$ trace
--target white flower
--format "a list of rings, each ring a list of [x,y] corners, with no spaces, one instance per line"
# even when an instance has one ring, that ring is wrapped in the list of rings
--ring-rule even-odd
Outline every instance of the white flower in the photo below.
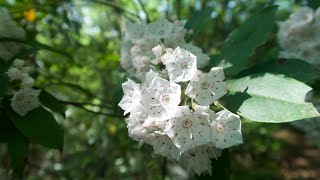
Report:
[[[162,45],[158,45],[154,47],[153,46],[152,51],[156,57],[156,59],[155,57],[152,61],[151,59],[151,63],[156,64],[156,65],[161,63],[161,58],[162,56],[165,52],[165,47]]]
[[[35,82],[33,78],[28,75],[24,76],[21,83],[21,87],[19,88],[26,89],[31,89],[34,84],[34,82]]]
[[[210,142],[210,130],[208,122],[209,116],[208,114],[204,114],[196,112],[191,112],[188,106],[179,106],[175,114],[169,121],[165,130],[165,133],[172,139],[174,144],[179,148],[182,153],[187,150]]]
[[[198,104],[206,106],[211,104],[215,101],[223,96],[227,93],[227,87],[223,81],[225,77],[223,71],[221,67],[215,67],[211,69],[209,73],[202,73],[201,71],[197,71],[197,73],[194,78],[190,81],[186,89],[186,95],[195,100]]]
[[[130,49],[131,49],[133,45],[131,41],[126,39],[122,41],[120,45],[120,52],[121,58],[120,62],[122,67],[127,70],[133,67],[130,53]]]
[[[145,79],[144,84],[145,82],[147,86],[151,86],[150,85],[153,79],[157,76],[159,76],[159,73],[154,72],[152,69],[148,71],[145,76]]]
[[[153,46],[152,51],[156,57],[160,57],[161,56],[165,53],[165,49],[163,45],[158,45],[154,47]]]
[[[211,162],[211,158],[216,157],[216,158],[220,156],[222,151],[211,146],[207,145],[202,145],[189,150],[188,150],[181,155],[180,162],[187,170],[190,174],[195,174],[200,175],[203,173],[207,173],[211,175],[212,171]]]
[[[130,114],[129,118],[126,118],[125,120],[127,124],[128,130],[128,136],[139,142],[148,140],[150,135],[150,131],[145,127],[144,128],[143,124],[147,118],[147,115],[143,109],[139,109],[141,110],[136,110],[130,113]]]
[[[143,22],[139,23],[135,23],[127,22],[126,24],[126,28],[125,35],[126,33],[126,38],[130,39],[133,42],[135,42],[143,40],[146,37],[147,33],[147,27],[146,23]]]
[[[197,68],[203,68],[209,64],[210,57],[206,54],[203,53],[202,49],[189,43],[190,44],[185,43],[180,45],[180,46],[186,50],[189,51],[197,57]]]
[[[223,149],[243,143],[243,140],[241,132],[241,121],[239,116],[232,113],[226,110],[223,110],[217,113],[217,117],[212,121],[211,128],[212,138],[212,143],[214,143],[217,148],[219,148]]]
[[[139,107],[140,107],[141,98],[141,94],[140,85],[129,79],[127,79],[129,80],[122,84],[124,95],[122,99],[118,105],[124,110],[125,110],[124,115],[125,115],[130,112]]]
[[[182,82],[188,81],[193,77],[197,70],[197,64],[196,66],[197,61],[195,60],[198,58],[189,52],[179,47],[177,47],[173,52],[173,53],[166,57],[165,64],[168,71],[169,76],[170,80],[175,82],[179,82],[184,81]]]
[[[17,113],[22,116],[26,115],[28,112],[38,107],[39,106],[39,102],[38,97],[40,93],[40,90],[26,89],[22,90],[21,90],[15,93],[14,94],[12,99],[11,100],[11,106],[13,110]]]
[[[180,102],[181,90],[181,86],[173,82],[169,81],[166,80],[157,76],[155,76],[153,80],[151,82],[149,87],[145,89],[143,93],[142,94],[142,102],[143,106],[147,109],[150,119],[151,118],[159,120],[164,120],[169,119],[174,111],[178,106]]]
[[[18,68],[22,68],[24,66],[25,62],[24,60],[16,59],[13,61],[12,67]]]
[[[167,157],[178,160],[180,156],[180,152],[179,150],[172,141],[167,135],[155,134],[153,139],[151,139],[149,143],[153,146],[154,152],[156,154],[158,154],[162,156]]]
[[[10,67],[6,73],[10,79],[10,81],[19,80],[21,81],[25,78],[30,76],[26,73],[22,73],[20,68],[12,67]]]
[[[166,19],[160,19],[147,25],[148,32],[148,36],[151,38],[162,38],[167,37],[172,30],[174,26],[174,24],[170,22]]]
[[[297,11],[290,15],[289,19],[283,22],[279,22],[279,30],[277,34],[279,44],[283,50],[279,53],[279,57],[299,59],[304,60],[309,63],[317,65],[320,64],[319,58],[320,54],[320,30],[319,32],[320,25],[320,21],[319,17],[320,11],[319,7],[315,13],[311,8],[305,7],[300,7]]]

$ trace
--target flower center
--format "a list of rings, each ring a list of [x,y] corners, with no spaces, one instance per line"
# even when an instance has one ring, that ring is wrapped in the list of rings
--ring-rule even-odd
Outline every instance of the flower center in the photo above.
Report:
[[[219,132],[223,132],[225,128],[224,124],[218,123],[217,128],[217,129]]]
[[[161,102],[164,104],[168,104],[170,101],[170,96],[166,94],[161,97]]]
[[[210,82],[209,84],[206,80],[205,82],[201,83],[201,88],[204,89],[208,89],[210,86]]]
[[[184,120],[183,119],[182,126],[185,128],[190,128],[192,125],[192,121],[188,119]]]
[[[188,68],[188,63],[186,62],[182,62],[181,65],[181,69],[184,70]]]

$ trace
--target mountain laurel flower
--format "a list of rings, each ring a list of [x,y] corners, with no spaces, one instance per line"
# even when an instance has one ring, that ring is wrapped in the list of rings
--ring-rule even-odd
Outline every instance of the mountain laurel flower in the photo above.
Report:
[[[180,154],[181,154],[179,150],[172,141],[167,135],[155,134],[155,137],[151,139],[150,143],[153,147],[155,155],[156,154],[162,155],[162,156],[177,160],[180,158]]]
[[[140,85],[135,83],[135,82],[130,79],[127,79],[129,80],[122,84],[124,95],[122,99],[118,105],[124,110],[125,110],[124,115],[132,111],[136,108],[139,107],[141,100],[141,94]]]
[[[208,173],[210,176],[212,172],[211,165],[211,160],[214,156],[216,158],[221,156],[222,150],[213,147],[209,145],[202,145],[188,150],[181,155],[180,161],[182,165],[182,166],[186,167],[187,171],[191,174],[195,174],[200,175],[204,173]]]
[[[151,38],[163,38],[167,37],[172,30],[174,26],[173,23],[170,22],[166,19],[160,19],[156,21],[149,24],[148,24],[147,28],[148,36]]]
[[[179,22],[172,23],[165,19],[161,19],[148,24],[144,23],[127,23],[124,38],[121,44],[121,65],[129,75],[139,79],[141,83],[137,84],[131,79],[122,84],[124,95],[118,105],[124,110],[124,115],[129,114],[125,121],[127,125],[129,137],[142,144],[148,144],[152,146],[155,154],[179,161],[187,170],[191,174],[212,173],[211,159],[220,157],[222,149],[242,143],[241,124],[239,117],[226,110],[221,111],[217,113],[210,109],[210,105],[227,93],[227,85],[223,82],[225,78],[222,67],[213,67],[207,74],[198,70],[208,65],[210,57],[203,53],[202,49],[185,41],[186,30],[183,23]]]
[[[299,9],[290,15],[290,17],[285,21],[278,23],[279,27],[279,30],[277,34],[278,42],[282,50],[279,54],[279,58],[296,59],[300,59],[305,61],[311,64],[320,65],[319,57],[320,55],[320,42],[318,37],[320,36],[320,7],[314,13],[314,10],[308,7],[300,7]]]
[[[215,67],[211,69],[209,73],[204,73],[200,71],[197,71],[196,75],[191,80],[188,85],[186,89],[186,95],[193,99],[199,104],[205,106],[211,105],[213,102],[217,100],[223,96],[227,93],[227,87],[225,83],[223,81],[225,77],[222,68],[218,67]]]
[[[210,130],[208,122],[209,115],[205,114],[197,114],[191,111],[188,106],[179,106],[174,116],[170,120],[165,130],[167,134],[172,140],[175,145],[179,148],[182,153],[187,150],[201,145],[206,144],[210,141]]]
[[[197,61],[195,60],[198,58],[188,51],[185,50],[179,47],[177,47],[173,52],[173,53],[168,56],[166,62],[165,60],[166,69],[168,70],[169,78],[171,81],[178,82],[184,82],[188,81],[193,77],[197,70],[197,64],[196,66]]]
[[[243,143],[243,140],[241,132],[241,121],[239,116],[232,113],[227,110],[223,110],[217,113],[217,117],[212,121],[211,126],[211,131],[212,141],[215,145],[215,147],[223,149],[228,148],[232,146],[238,145]]]
[[[180,102],[181,90],[181,89],[180,85],[162,78],[155,76],[153,80],[151,81],[150,86],[143,91],[142,96],[142,102],[143,106],[147,109],[150,118],[152,118],[160,120],[165,120],[170,118],[171,114],[173,114],[175,110],[178,106]]]
[[[24,89],[17,92],[15,92],[11,100],[11,106],[13,110],[21,116],[25,116],[28,112],[38,107],[39,106],[39,102],[38,97],[41,91],[39,90],[28,89]]]

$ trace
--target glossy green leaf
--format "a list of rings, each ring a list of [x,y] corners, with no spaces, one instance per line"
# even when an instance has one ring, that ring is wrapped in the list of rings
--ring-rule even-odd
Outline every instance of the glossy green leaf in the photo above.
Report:
[[[275,19],[275,14],[278,7],[276,6],[268,6],[252,16],[246,22],[233,32],[227,41],[221,52],[222,58],[218,64],[216,65],[225,68],[225,75],[234,75],[238,73],[247,68],[250,64],[249,57],[253,54],[255,49],[266,41],[268,33],[272,31]]]
[[[17,130],[7,116],[5,111],[0,111],[0,143],[4,143],[8,142],[9,138],[16,133]]]
[[[209,22],[210,22],[211,18],[211,14],[213,10],[210,8],[208,8],[203,11],[199,11],[195,12],[192,16],[186,23],[184,27],[188,30],[192,30],[194,32],[188,38],[187,36],[187,41],[190,41],[195,35],[199,33],[204,26]]]
[[[39,96],[39,99],[40,101],[44,106],[52,111],[57,113],[65,117],[65,115],[66,107],[55,97],[49,93],[43,90],[42,90]]]
[[[29,144],[28,140],[25,136],[20,133],[16,133],[14,136],[10,137],[10,139],[8,142],[8,151],[10,158],[10,163],[16,174],[21,174],[24,168],[29,148]]]
[[[62,128],[58,125],[56,121],[50,112],[41,107],[39,107],[29,112],[27,115],[22,117],[11,110],[8,112],[11,120],[17,129],[19,129],[25,136],[29,138],[31,142],[37,143],[49,148],[58,149],[62,150],[63,146],[63,133]]]
[[[268,72],[276,74],[283,74],[287,76],[306,83],[319,78],[320,76],[320,71],[313,65],[301,60],[295,59],[278,59],[280,60],[275,60],[271,62],[266,63],[257,65],[246,71],[242,74],[246,75],[258,73],[264,73]]]
[[[312,88],[294,79],[281,75],[267,74],[256,74],[251,76],[247,76],[239,79],[230,80],[226,82],[229,89],[230,94],[222,99],[225,104],[226,108],[231,110],[250,120],[255,121],[271,123],[276,123],[287,122],[309,118],[314,118],[319,117],[319,114],[312,103],[305,102],[306,95],[312,90]]]

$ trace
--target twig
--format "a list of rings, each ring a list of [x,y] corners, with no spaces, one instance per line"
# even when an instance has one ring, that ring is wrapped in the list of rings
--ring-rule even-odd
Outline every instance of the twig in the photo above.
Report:
[[[96,104],[88,102],[79,102],[65,101],[59,101],[65,104],[77,105],[86,106],[88,106],[86,105],[98,107],[105,108],[111,108],[111,106],[106,104]]]
[[[140,18],[140,16],[136,14],[126,10],[112,3],[106,1],[92,0],[91,1],[83,0],[83,1],[87,2],[91,2],[105,5],[106,6],[110,7],[116,10],[117,11],[130,15],[131,15],[138,18],[139,20]],[[127,16],[127,18],[128,18],[132,20],[131,18]]]
[[[114,114],[102,112],[99,112],[88,109],[86,107],[76,104],[69,104],[75,106],[82,109],[86,111],[94,114],[107,116],[114,117],[124,117],[117,114]]]
[[[148,23],[150,22],[149,16],[146,10],[144,5],[141,0],[138,0],[139,3],[142,9],[146,15],[147,24]]]
[[[67,57],[72,60],[73,60],[73,57],[69,54],[61,50],[56,49],[49,46],[36,41],[27,41],[18,39],[10,38],[0,38],[0,42],[14,42],[23,44],[33,46],[31,47],[35,47],[39,49],[42,49],[54,52],[62,55]]]

